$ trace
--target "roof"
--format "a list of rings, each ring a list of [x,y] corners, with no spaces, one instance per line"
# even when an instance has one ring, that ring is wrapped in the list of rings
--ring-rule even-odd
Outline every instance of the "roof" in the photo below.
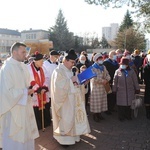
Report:
[[[29,30],[24,30],[20,33],[24,33],[37,32],[48,32],[48,31],[40,29],[35,30],[31,29]]]
[[[12,30],[8,29],[0,28],[0,34],[13,35],[21,36],[21,33],[20,32],[16,30]]]

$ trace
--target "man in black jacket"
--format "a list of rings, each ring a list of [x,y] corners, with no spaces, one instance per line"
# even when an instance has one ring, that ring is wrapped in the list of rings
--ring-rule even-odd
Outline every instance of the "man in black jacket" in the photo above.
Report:
[[[108,71],[111,78],[111,80],[109,82],[112,89],[112,85],[115,72],[119,67],[119,65],[116,60],[117,60],[117,56],[115,50],[113,50],[109,52],[109,58],[103,63]],[[110,115],[113,110],[114,112],[114,108],[116,103],[116,95],[115,95],[112,93],[107,95],[108,111],[106,111],[106,114]]]

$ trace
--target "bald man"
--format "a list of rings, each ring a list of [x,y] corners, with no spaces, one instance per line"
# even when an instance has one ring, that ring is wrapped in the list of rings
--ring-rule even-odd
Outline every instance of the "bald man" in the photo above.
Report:
[[[109,52],[109,57],[108,59],[103,62],[105,63],[103,63],[106,68],[107,69],[109,74],[111,78],[111,80],[109,81],[111,88],[112,86],[113,80],[115,72],[119,67],[119,65],[117,61],[117,56],[115,50],[113,50]],[[112,93],[107,95],[108,111],[106,111],[106,114],[110,115],[111,113],[112,115],[112,111],[114,111],[114,109],[116,102],[116,96]]]

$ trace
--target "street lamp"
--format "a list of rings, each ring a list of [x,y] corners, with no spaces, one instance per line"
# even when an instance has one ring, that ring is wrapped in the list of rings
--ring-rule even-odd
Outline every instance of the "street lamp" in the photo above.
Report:
[[[125,34],[124,45],[124,49],[126,49],[126,31],[125,29]]]

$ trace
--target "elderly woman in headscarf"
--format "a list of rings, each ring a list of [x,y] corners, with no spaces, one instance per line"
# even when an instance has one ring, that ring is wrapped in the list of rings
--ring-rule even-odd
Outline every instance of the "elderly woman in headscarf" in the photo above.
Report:
[[[138,76],[138,72],[136,67],[133,61],[134,60],[134,56],[132,55],[131,54],[128,50],[125,50],[123,54],[123,57],[127,58],[128,60],[129,58],[129,67],[135,71]]]
[[[104,119],[102,115],[101,116],[101,112],[107,111],[107,94],[104,85],[109,82],[110,78],[110,76],[106,68],[103,64],[103,59],[102,54],[98,53],[94,56],[94,58],[93,59],[95,63],[91,66],[93,66],[93,70],[96,74],[97,76],[91,79],[90,85],[91,89],[90,104],[90,110],[93,114],[93,117],[94,121],[99,122],[99,121]]]
[[[116,93],[117,99],[116,97],[118,109],[118,116],[120,121],[124,121],[125,119],[130,120],[132,120],[131,115],[131,106],[132,100],[136,99],[135,98],[135,94],[138,94],[140,92],[140,88],[138,83],[138,79],[136,74],[134,70],[129,67],[129,59],[122,57],[120,64],[119,70],[118,68],[115,72],[115,73],[113,81],[113,92]]]

